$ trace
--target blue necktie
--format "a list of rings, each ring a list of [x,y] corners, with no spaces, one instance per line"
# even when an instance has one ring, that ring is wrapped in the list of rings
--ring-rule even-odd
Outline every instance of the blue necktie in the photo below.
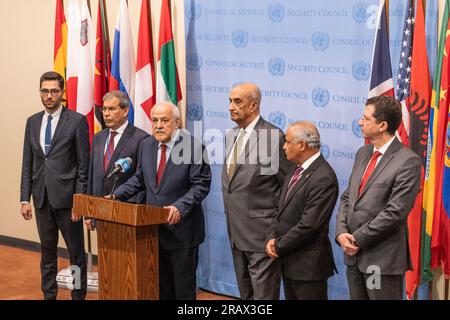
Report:
[[[52,117],[53,116],[49,115],[45,132],[45,143],[44,145],[45,149],[45,153],[47,156],[51,145],[51,138],[52,140],[51,133],[51,123]]]

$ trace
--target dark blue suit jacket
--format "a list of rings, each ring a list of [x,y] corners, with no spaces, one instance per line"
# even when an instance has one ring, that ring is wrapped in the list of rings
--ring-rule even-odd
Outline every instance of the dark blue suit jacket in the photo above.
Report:
[[[149,136],[146,132],[130,124],[128,124],[124,131],[122,136],[111,157],[108,167],[105,172],[103,163],[106,140],[108,139],[109,129],[105,129],[96,134],[93,139],[89,170],[88,190],[88,194],[99,196],[110,194],[114,184],[115,176],[105,179],[111,171],[114,170],[114,162],[121,158],[131,157],[132,161],[131,168],[126,172],[120,174],[117,182],[116,187],[126,182],[136,172],[137,164],[137,157],[140,144],[145,138]],[[138,196],[134,196],[128,200],[128,202],[137,203],[145,203],[145,193],[141,192]]]
[[[159,187],[156,182],[158,141],[151,136],[143,141],[139,151],[137,172],[126,183],[117,188],[114,193],[116,197],[122,199],[126,198],[145,188],[146,194],[146,204],[161,207],[171,205],[175,206],[180,212],[182,216],[181,220],[175,225],[159,225],[159,242],[162,247],[168,250],[188,248],[198,245],[203,242],[205,234],[203,213],[201,203],[209,192],[211,181],[211,172],[209,164],[203,158],[204,146],[184,131],[181,131],[169,158]],[[182,163],[177,162],[181,157]]]
[[[35,208],[42,208],[44,201],[45,189],[50,205],[56,209],[67,209],[72,207],[73,193],[86,193],[88,177],[89,157],[89,132],[86,117],[78,113],[63,107],[52,140],[48,155],[44,154],[39,140],[42,120],[44,111],[35,114],[28,118],[25,131],[21,183],[20,201],[29,201],[32,194]]]

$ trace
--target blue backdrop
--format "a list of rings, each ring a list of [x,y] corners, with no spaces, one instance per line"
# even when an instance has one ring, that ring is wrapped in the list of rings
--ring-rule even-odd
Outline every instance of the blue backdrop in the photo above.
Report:
[[[322,140],[322,153],[335,170],[339,181],[340,194],[346,188],[357,149],[364,144],[358,122],[361,117],[368,91],[378,0],[357,1],[351,0],[318,0],[314,1],[292,0],[279,1],[267,0],[185,0],[187,71],[187,128],[203,141],[211,151],[213,178],[211,191],[204,204],[206,227],[206,239],[200,248],[200,259],[198,271],[198,286],[211,291],[239,297],[228,239],[221,190],[220,173],[224,155],[216,146],[221,143],[226,129],[236,126],[229,118],[228,107],[228,95],[232,86],[239,82],[255,82],[262,89],[261,115],[285,131],[290,123],[299,120],[310,120],[318,126]],[[390,0],[390,13],[391,57],[395,80],[397,72],[406,0]],[[348,299],[348,293],[341,249],[334,242],[335,219],[333,215],[330,225],[330,236],[339,273],[329,279],[329,299]],[[427,34],[430,65],[434,69],[436,46],[437,0],[427,2]]]

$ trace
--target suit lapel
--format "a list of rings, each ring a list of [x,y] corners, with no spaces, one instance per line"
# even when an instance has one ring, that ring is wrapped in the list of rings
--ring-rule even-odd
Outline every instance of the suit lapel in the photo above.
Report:
[[[109,129],[105,129],[100,132],[98,146],[96,149],[96,157],[93,158],[98,161],[97,166],[104,168],[104,160],[106,143],[107,138],[109,133]],[[105,168],[104,170],[103,168],[104,175],[106,176]]]
[[[52,151],[54,147],[57,142],[57,140],[63,130],[63,129],[67,122],[67,111],[65,107],[61,106],[61,112],[59,120],[54,134],[52,138],[51,145],[48,153],[49,155]]]
[[[361,198],[368,189],[373,183],[376,179],[377,177],[384,169],[391,160],[393,156],[393,154],[401,148],[401,143],[395,138],[394,140],[388,148],[378,164],[375,168],[372,174],[367,181],[361,193],[358,198]]]
[[[35,121],[32,122],[30,131],[32,133],[30,138],[31,142],[31,144],[36,144],[39,151],[43,158],[44,156],[45,158],[45,154],[42,148],[40,140],[40,135],[43,117],[44,115],[44,111],[42,111],[40,115],[41,116],[36,117]]]
[[[110,171],[119,157],[120,154],[123,149],[127,144],[133,134],[133,133],[135,129],[129,124],[128,124],[123,133],[121,137],[117,146],[115,146],[114,151],[109,162],[107,169],[105,173],[105,174]],[[106,138],[105,140],[105,145],[106,143]]]
[[[259,141],[259,131],[262,127],[264,121],[261,116],[260,118],[256,124],[249,137],[244,148],[244,152],[239,155],[238,159],[238,163],[234,172],[232,176],[230,177],[229,181],[231,184],[231,180],[232,181],[243,164],[248,163],[248,158],[252,151],[258,143]],[[239,128],[238,131],[239,133]]]
[[[362,177],[367,166],[370,160],[371,156],[373,152],[373,145],[371,145],[371,148],[367,149],[365,153],[365,154],[362,155],[362,159],[359,163],[355,163],[356,168],[355,169],[354,178],[356,182],[355,184],[356,188],[355,187],[352,191],[354,194],[354,199],[358,199],[359,197],[359,187],[361,183]]]
[[[172,171],[174,165],[172,161],[173,150],[179,143],[183,142],[186,137],[182,132],[180,128],[180,132],[178,137],[173,147],[167,160],[166,166],[162,175],[160,183],[158,186],[158,190],[160,190],[163,185]],[[155,179],[156,179],[158,167],[156,170]]]
[[[322,163],[324,157],[320,156],[301,174],[301,176],[297,183],[292,190],[288,196],[285,201],[283,201],[283,204],[281,208],[284,209],[289,203],[293,197],[298,191],[305,183],[310,177],[321,163]],[[284,200],[287,190],[287,186],[286,184],[286,189],[284,192],[282,200],[283,198]],[[289,180],[290,181],[292,177],[293,174],[291,174]]]

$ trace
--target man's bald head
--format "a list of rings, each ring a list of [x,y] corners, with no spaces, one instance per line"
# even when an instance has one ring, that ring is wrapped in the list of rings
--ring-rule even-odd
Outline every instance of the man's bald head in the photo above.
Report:
[[[261,94],[260,90],[256,84],[252,83],[239,83],[232,88],[229,98],[230,106],[229,108],[231,119],[235,122],[242,128],[246,128],[260,113]]]

